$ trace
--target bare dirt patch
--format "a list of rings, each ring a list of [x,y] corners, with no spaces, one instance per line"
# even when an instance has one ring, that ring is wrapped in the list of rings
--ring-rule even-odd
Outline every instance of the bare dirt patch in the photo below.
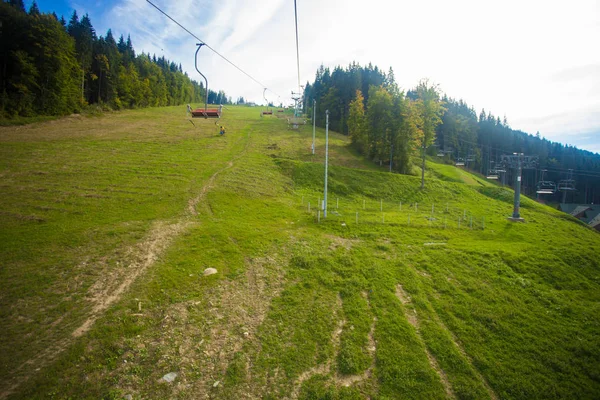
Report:
[[[191,223],[182,221],[177,223],[168,224],[163,222],[156,223],[145,240],[127,252],[126,259],[130,260],[127,266],[123,268],[116,268],[101,278],[90,288],[88,300],[93,304],[90,314],[83,324],[74,331],[72,335],[76,337],[83,335],[104,312],[107,308],[120,298],[136,279],[155,263],[158,258],[178,235],[191,225]]]
[[[330,247],[329,245],[329,250],[335,250],[340,247],[344,248],[346,250],[350,250],[356,243],[361,242],[357,239],[347,239],[339,236],[331,235],[325,235],[325,237],[329,239],[331,242]]]
[[[191,301],[173,305],[166,310],[159,341],[155,344],[165,361],[157,366],[157,374],[165,373],[170,360],[177,360],[178,370],[178,379],[172,389],[171,398],[177,397],[178,393],[193,394],[193,398],[209,398],[217,392],[226,378],[226,371],[236,356],[248,344],[260,345],[256,335],[258,329],[266,317],[273,299],[280,294],[284,284],[283,257],[276,254],[268,257],[250,258],[245,259],[246,270],[243,275],[234,279],[224,279],[216,286],[207,290],[200,301]],[[261,390],[251,387],[252,383],[251,376],[239,389],[246,397],[259,398],[250,394]],[[246,371],[250,371],[249,360],[245,359]]]

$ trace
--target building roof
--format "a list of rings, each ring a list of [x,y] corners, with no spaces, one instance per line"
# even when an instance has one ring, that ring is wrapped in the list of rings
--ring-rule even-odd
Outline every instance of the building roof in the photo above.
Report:
[[[585,212],[589,210],[592,207],[585,205],[576,205],[576,207],[571,211],[568,213],[570,214],[577,218],[582,217],[583,217]]]
[[[595,228],[600,228],[600,211],[588,224],[590,227]]]

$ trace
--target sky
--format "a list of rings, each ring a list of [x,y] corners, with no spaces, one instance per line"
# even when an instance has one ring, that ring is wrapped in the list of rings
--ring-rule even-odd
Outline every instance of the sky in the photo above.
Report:
[[[392,66],[399,86],[406,91],[415,87],[420,79],[427,78],[438,85],[447,96],[463,100],[480,112],[482,108],[501,118],[506,116],[511,127],[555,141],[600,153],[600,0],[486,0],[416,0],[297,0],[301,84],[313,81],[319,64],[332,68],[338,65],[346,66],[355,60],[364,66],[370,62],[386,71]],[[290,93],[298,90],[293,0],[151,0],[158,6],[201,39],[233,62],[262,84],[253,81],[206,48],[201,49],[197,64],[209,81],[209,89],[222,90],[235,99],[239,96],[263,104],[263,87],[269,87],[266,96],[268,101],[290,103]],[[80,17],[87,12],[98,35],[104,35],[110,27],[116,36],[130,34],[136,52],[155,54],[179,63],[192,79],[201,80],[194,68],[195,39],[160,13],[144,0],[36,0],[42,12],[54,11],[68,20],[75,9]]]

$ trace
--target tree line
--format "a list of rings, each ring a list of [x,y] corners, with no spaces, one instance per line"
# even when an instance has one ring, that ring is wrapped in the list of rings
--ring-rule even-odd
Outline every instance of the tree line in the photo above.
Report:
[[[6,118],[18,116],[55,115],[64,115],[79,111],[88,105],[97,104],[114,109],[176,105],[188,103],[204,103],[205,93],[204,85],[191,79],[182,70],[182,66],[163,57],[143,53],[136,54],[129,36],[125,39],[122,35],[116,40],[110,29],[102,36],[98,36],[87,14],[80,18],[75,10],[68,22],[54,13],[41,13],[35,1],[27,12],[22,0],[5,0],[0,5],[0,18],[2,22],[0,38],[1,67],[0,72],[0,116]],[[209,91],[208,102],[227,104],[232,100],[222,91]]]
[[[402,173],[413,173],[417,164],[424,175],[425,155],[451,163],[464,163],[466,168],[484,175],[488,175],[502,169],[502,155],[520,153],[539,157],[537,168],[523,171],[523,189],[526,194],[535,195],[538,182],[543,179],[557,182],[569,178],[569,170],[573,170],[572,177],[576,182],[577,191],[567,193],[567,202],[600,203],[600,155],[542,138],[539,133],[532,135],[510,127],[508,121],[483,110],[479,114],[462,100],[456,100],[441,92],[438,86],[424,79],[415,87],[405,92],[398,87],[392,68],[386,72],[371,64],[364,67],[353,61],[346,69],[338,66],[331,70],[322,66],[317,70],[315,80],[305,85],[303,103],[304,111],[312,116],[314,100],[316,100],[317,125],[325,127],[325,110],[329,110],[330,128],[349,136],[357,151],[377,163],[389,165],[392,170]],[[552,196],[544,195],[544,200],[562,202],[561,192]],[[514,179],[513,171],[508,170],[504,175],[505,182],[510,185]]]

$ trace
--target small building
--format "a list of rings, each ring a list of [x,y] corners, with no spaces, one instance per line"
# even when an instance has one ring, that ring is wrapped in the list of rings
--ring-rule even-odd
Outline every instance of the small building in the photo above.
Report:
[[[571,204],[561,203],[558,208],[559,210],[569,214],[587,224],[591,227],[599,231],[600,231],[600,205],[590,204]]]

